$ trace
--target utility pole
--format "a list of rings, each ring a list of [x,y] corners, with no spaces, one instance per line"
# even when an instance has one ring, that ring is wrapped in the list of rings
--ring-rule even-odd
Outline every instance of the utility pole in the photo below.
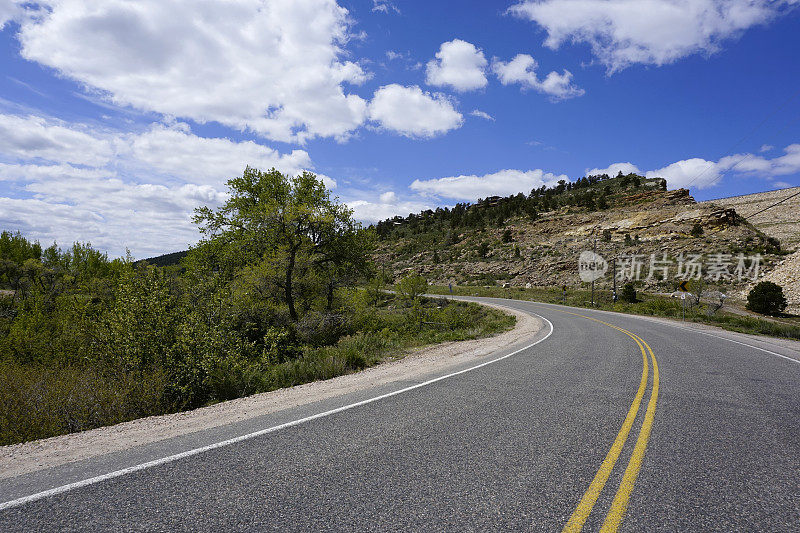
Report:
[[[597,243],[596,234],[596,225],[593,229],[592,234],[594,238],[593,243],[593,260],[596,260],[596,241]],[[594,307],[594,299],[595,283],[594,278],[591,283],[591,306]]]
[[[616,270],[615,266],[616,258],[615,253],[612,259],[612,270],[613,290],[612,295],[613,303],[617,303],[617,289]]]

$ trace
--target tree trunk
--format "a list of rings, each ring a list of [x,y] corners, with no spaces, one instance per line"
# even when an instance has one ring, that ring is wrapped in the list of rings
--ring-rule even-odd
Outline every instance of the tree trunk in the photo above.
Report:
[[[327,292],[327,311],[331,311],[333,307],[334,293],[334,284],[332,283],[328,283]]]
[[[295,306],[292,283],[293,281],[293,274],[297,250],[293,248],[290,251],[289,262],[286,269],[285,290],[285,296],[289,310],[290,317],[292,321],[298,321],[298,315]]]

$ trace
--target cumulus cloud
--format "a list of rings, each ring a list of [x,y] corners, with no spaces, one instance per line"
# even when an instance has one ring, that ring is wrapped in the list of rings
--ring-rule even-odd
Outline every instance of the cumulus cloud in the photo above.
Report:
[[[727,174],[754,177],[774,181],[779,177],[800,173],[800,144],[792,144],[785,147],[782,155],[772,158],[768,158],[750,153],[729,155],[715,161],[698,158],[691,158],[677,161],[658,169],[646,171],[644,175],[648,178],[665,177],[669,188],[694,187],[698,189],[706,189],[719,184],[723,177]],[[615,163],[604,169],[595,168],[587,171],[587,174],[599,174],[606,173],[613,176],[620,170],[625,174],[631,172],[643,174],[636,166],[630,163]]]
[[[435,58],[427,63],[426,72],[426,83],[435,86],[448,86],[458,91],[468,91],[483,88],[489,83],[484,72],[488,63],[482,51],[470,43],[457,38],[448,42],[442,43],[439,51],[435,54]]]
[[[524,0],[508,9],[511,14],[536,23],[547,32],[546,46],[555,50],[566,41],[588,44],[599,61],[606,65],[610,74],[634,64],[647,64],[664,65],[695,53],[712,53],[718,51],[725,40],[736,38],[745,30],[753,26],[766,23],[781,13],[797,0]]]
[[[350,38],[348,12],[333,0],[240,0],[236,2],[179,0],[141,0],[134,3],[123,0],[52,0],[44,3],[47,9],[34,10],[22,20],[19,35],[22,57],[49,67],[99,92],[114,103],[201,122],[213,121],[242,130],[247,129],[274,140],[301,142],[314,137],[345,138],[366,119],[367,103],[359,95],[345,93],[345,84],[361,84],[368,76],[358,64],[344,59],[343,45]]]
[[[20,6],[21,2],[16,0],[2,0],[0,3],[0,30],[2,30],[6,23],[14,19],[21,11]]]
[[[78,164],[99,165],[108,162],[113,152],[109,141],[97,138],[85,132],[85,128],[70,128],[57,121],[34,116],[20,116],[0,114],[0,155],[16,158],[55,160]]]
[[[388,191],[381,194],[379,198],[381,203],[388,204],[392,204],[397,202],[398,200],[396,193],[392,191]]]
[[[481,176],[473,175],[463,175],[425,180],[416,180],[410,185],[411,189],[419,193],[458,200],[472,201],[494,195],[505,196],[522,192],[526,194],[534,188],[538,188],[543,185],[550,186],[555,185],[560,179],[569,180],[566,175],[558,175],[538,169],[525,171],[513,169],[508,169]]]
[[[87,126],[33,116],[0,115],[0,180],[13,197],[0,198],[0,228],[22,231],[31,238],[68,244],[75,240],[88,241],[114,255],[123,255],[127,246],[139,257],[180,249],[197,240],[198,234],[191,220],[193,209],[201,205],[217,206],[226,199],[225,181],[240,174],[246,165],[267,169],[273,167],[292,175],[314,166],[304,150],[283,153],[251,141],[236,142],[229,139],[197,137],[185,124],[156,124],[141,132],[91,131]],[[328,176],[318,175],[331,188],[336,182]]]
[[[358,220],[368,223],[373,223],[400,215],[401,216],[406,216],[411,213],[415,213],[434,208],[430,203],[415,201],[398,201],[394,199],[388,202],[381,201],[375,202],[371,202],[367,200],[360,200],[348,201],[347,204],[354,212],[354,217]]]
[[[629,162],[625,162],[623,163],[615,163],[605,168],[598,168],[588,169],[584,172],[586,176],[607,174],[612,177],[616,176],[620,171],[625,175],[632,173],[641,174],[641,172],[638,167]]]
[[[431,138],[462,126],[463,117],[454,107],[452,102],[444,94],[423,92],[418,86],[407,87],[396,84],[389,84],[378,89],[369,105],[369,117],[383,128],[411,138]]]
[[[573,84],[571,71],[565,70],[560,74],[552,70],[544,79],[540,80],[535,72],[538,64],[534,58],[527,54],[518,54],[510,62],[505,62],[495,59],[491,68],[503,85],[520,84],[524,90],[531,89],[550,96],[554,99],[561,100],[581,96],[586,92],[582,89],[577,87]]]
[[[187,128],[180,125],[170,127],[156,123],[143,133],[124,136],[130,155],[137,161],[145,163],[160,172],[197,183],[216,184],[240,174],[246,165],[265,170],[273,167],[292,175],[312,166],[309,154],[303,150],[295,150],[286,154],[281,154],[272,148],[250,141],[236,142],[223,138],[205,138],[194,135]]]
[[[483,111],[476,109],[472,111],[471,110],[470,115],[473,116],[478,117],[487,120],[491,121],[495,121],[495,118],[489,114]]]

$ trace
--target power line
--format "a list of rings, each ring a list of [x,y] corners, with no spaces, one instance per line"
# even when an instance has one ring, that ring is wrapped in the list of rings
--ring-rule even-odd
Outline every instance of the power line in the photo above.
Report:
[[[777,108],[773,112],[768,115],[759,123],[727,150],[726,153],[730,153],[746,139],[750,136],[770,119],[785,107],[800,94],[800,90],[799,90],[793,94]],[[685,185],[687,189],[696,181],[718,163],[710,162],[709,165]],[[732,170],[742,162],[753,154],[747,154],[733,166],[723,172],[722,175]]]
[[[788,200],[792,198],[800,195],[800,191],[799,191],[765,208],[743,218],[747,219],[751,218]]]

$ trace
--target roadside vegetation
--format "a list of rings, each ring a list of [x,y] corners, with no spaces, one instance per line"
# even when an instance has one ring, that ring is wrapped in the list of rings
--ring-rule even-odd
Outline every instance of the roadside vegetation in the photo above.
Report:
[[[750,316],[744,316],[721,310],[712,313],[715,306],[710,307],[704,303],[697,304],[689,302],[684,310],[682,300],[637,292],[632,286],[615,304],[607,291],[595,291],[595,309],[649,316],[671,318],[681,320],[685,314],[686,321],[701,323],[717,326],[732,331],[800,340],[800,319],[788,317],[782,320],[768,320]],[[499,286],[452,286],[452,293],[457,295],[505,298],[561,304],[578,307],[591,308],[591,291],[568,289],[565,296],[562,289],[542,288],[503,288]],[[451,294],[448,286],[430,286],[428,292],[434,294]]]
[[[68,249],[31,242],[19,234],[0,234],[0,441],[0,445],[37,439],[200,406],[357,371],[424,344],[477,338],[510,329],[515,317],[477,305],[422,297],[426,284],[415,276],[399,282],[397,296],[384,292],[389,286],[369,261],[375,236],[352,220],[352,212],[330,196],[321,181],[308,172],[291,179],[274,170],[266,172],[248,168],[241,177],[229,181],[230,199],[219,210],[198,209],[195,220],[204,236],[176,265],[161,268],[128,258],[112,260],[89,245],[77,244]]]

